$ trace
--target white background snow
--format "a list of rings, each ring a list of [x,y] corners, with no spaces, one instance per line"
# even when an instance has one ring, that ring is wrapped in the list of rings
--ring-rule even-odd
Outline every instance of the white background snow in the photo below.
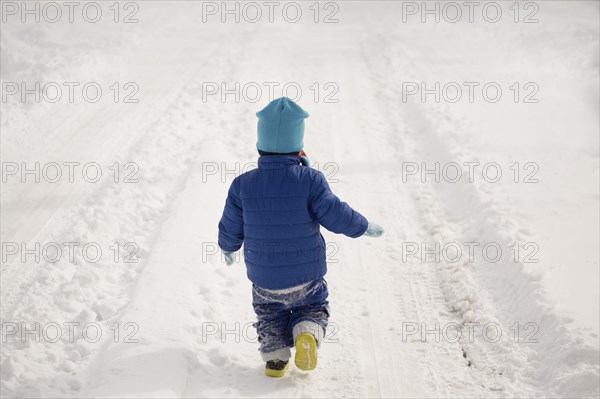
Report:
[[[1,397],[599,397],[599,3],[595,1],[399,2],[388,1],[280,2],[270,9],[265,3],[179,1],[89,2],[1,2],[1,161],[2,320]],[[282,94],[295,99],[312,115],[306,122],[305,150],[338,195],[387,232],[379,239],[351,239],[324,232],[328,244],[331,327],[315,372],[305,373],[292,367],[284,379],[265,378],[257,347],[250,289],[242,258],[228,269],[216,249],[217,226],[229,185],[236,175],[255,166],[256,112]],[[454,180],[459,165],[463,177]]]

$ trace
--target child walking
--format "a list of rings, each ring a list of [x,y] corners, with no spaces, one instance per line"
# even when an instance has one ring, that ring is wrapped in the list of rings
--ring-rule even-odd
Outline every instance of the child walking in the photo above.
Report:
[[[333,232],[356,238],[361,236],[380,237],[384,232],[380,226],[368,222],[363,216],[333,194],[323,174],[312,168],[303,150],[304,120],[310,115],[286,96],[274,100],[258,113],[258,168],[247,172],[234,179],[229,190],[219,228],[218,242],[228,266],[234,262],[234,254],[244,243],[244,255],[248,277],[253,284],[253,307],[257,317],[256,326],[262,359],[266,362],[265,372],[268,376],[281,377],[285,374],[291,355],[290,348],[295,347],[295,365],[302,370],[313,370],[317,364],[317,349],[325,335],[329,314],[327,282],[323,279],[326,273],[326,244],[320,232],[320,225]]]

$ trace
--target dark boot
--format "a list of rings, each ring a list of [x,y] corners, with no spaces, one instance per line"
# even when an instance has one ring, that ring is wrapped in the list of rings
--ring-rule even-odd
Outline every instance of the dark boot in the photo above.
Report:
[[[285,373],[289,363],[289,361],[284,361],[276,359],[272,360],[266,362],[265,373],[267,376],[274,377],[283,377]]]

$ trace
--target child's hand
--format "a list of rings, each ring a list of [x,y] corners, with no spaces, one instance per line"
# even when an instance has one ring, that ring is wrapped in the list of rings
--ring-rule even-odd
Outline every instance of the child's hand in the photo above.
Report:
[[[230,252],[223,251],[223,253],[226,265],[229,266],[230,266],[234,263],[235,259],[234,258],[234,254]]]
[[[370,237],[380,237],[383,233],[384,231],[382,227],[376,224],[368,222],[368,227],[364,235]]]

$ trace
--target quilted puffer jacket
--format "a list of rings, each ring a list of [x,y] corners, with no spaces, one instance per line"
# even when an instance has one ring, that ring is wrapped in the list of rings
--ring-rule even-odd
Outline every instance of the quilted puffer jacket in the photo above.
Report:
[[[333,194],[324,176],[320,171],[301,165],[300,158],[294,155],[272,155],[259,157],[258,168],[247,172],[235,178],[230,187],[223,214],[219,224],[219,246],[223,251],[234,252],[240,249],[243,243],[248,277],[254,285],[267,289],[282,289],[296,286],[323,277],[326,273],[326,244],[320,232],[320,225],[333,232],[344,234],[353,238],[363,235],[369,222],[363,216]]]

